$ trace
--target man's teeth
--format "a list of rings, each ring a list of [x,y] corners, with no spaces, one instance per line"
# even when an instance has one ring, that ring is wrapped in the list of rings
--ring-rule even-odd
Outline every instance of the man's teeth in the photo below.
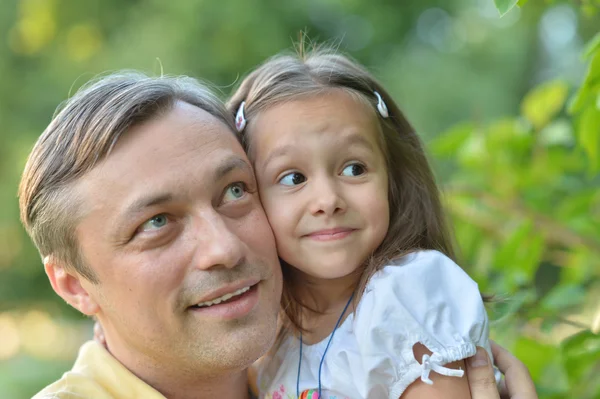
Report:
[[[246,287],[241,289],[240,289],[232,293],[226,294],[220,297],[213,300],[200,303],[199,303],[195,306],[199,307],[206,307],[221,303],[222,302],[228,300],[233,297],[238,296],[250,290],[250,287]]]

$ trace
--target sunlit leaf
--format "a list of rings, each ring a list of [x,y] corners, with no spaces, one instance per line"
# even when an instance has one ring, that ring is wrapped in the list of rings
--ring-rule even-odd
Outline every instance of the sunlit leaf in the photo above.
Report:
[[[578,142],[580,146],[585,152],[589,159],[590,163],[589,171],[593,174],[600,170],[600,109],[593,106],[591,107],[587,107],[583,112],[579,120],[578,133]]]
[[[583,59],[587,59],[593,55],[596,51],[600,50],[600,32],[595,35],[593,39],[592,39],[586,44],[582,57]]]
[[[496,270],[501,270],[509,286],[523,284],[532,280],[537,267],[541,261],[544,247],[544,240],[541,234],[534,230],[533,225],[529,220],[521,223],[516,227],[508,238],[504,240],[494,259],[494,265]]]
[[[561,350],[563,355],[565,367],[570,380],[574,383],[581,381],[592,381],[597,378],[597,370],[593,370],[600,364],[600,336],[593,333],[589,330],[585,330],[570,337],[563,341],[561,345]]]
[[[562,108],[567,97],[568,91],[568,86],[565,82],[558,80],[554,80],[543,84],[535,88],[526,95],[522,103],[521,108],[523,114],[533,125],[537,129],[544,127]]]
[[[595,16],[598,12],[598,6],[600,5],[588,4],[583,4],[582,6],[581,4],[581,9],[586,17],[591,17]]]
[[[574,114],[580,112],[590,101],[597,101],[596,97],[600,92],[600,50],[594,54],[588,67],[586,75],[583,82],[578,90],[569,102],[568,109],[569,113]]]
[[[573,144],[574,140],[572,127],[570,122],[565,119],[558,119],[543,128],[539,135],[538,141],[546,146],[555,145],[560,145],[569,146]]]
[[[463,123],[455,126],[449,130],[441,134],[432,141],[429,146],[431,149],[433,154],[443,157],[454,157],[460,148],[474,131],[474,126],[470,123]]]
[[[487,152],[485,138],[482,134],[473,134],[468,137],[459,150],[457,154],[458,159],[462,165],[468,168],[479,168],[485,162],[488,155]]]
[[[585,291],[580,285],[559,285],[552,290],[542,299],[541,304],[545,309],[555,311],[565,309],[582,304],[585,298]]]
[[[578,112],[590,101],[591,101],[592,97],[595,92],[590,86],[584,83],[571,98],[568,103],[568,111],[570,114],[574,114]]]
[[[553,346],[545,344],[533,339],[525,337],[521,337],[516,341],[514,348],[514,355],[526,364],[534,380],[538,380],[541,376],[544,370],[549,364],[558,360],[559,351]]]
[[[501,16],[505,15],[505,14],[513,8],[517,4],[519,0],[494,0],[494,2]]]

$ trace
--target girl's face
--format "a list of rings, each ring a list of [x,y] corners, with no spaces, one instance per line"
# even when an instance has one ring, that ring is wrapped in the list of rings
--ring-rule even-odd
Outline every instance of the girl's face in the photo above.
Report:
[[[344,277],[356,270],[383,241],[389,225],[388,180],[385,158],[380,143],[377,116],[373,109],[342,90],[333,89],[326,92],[277,105],[260,113],[252,122],[250,135],[253,158],[261,199],[276,239],[279,256],[289,264],[314,277],[328,279]]]

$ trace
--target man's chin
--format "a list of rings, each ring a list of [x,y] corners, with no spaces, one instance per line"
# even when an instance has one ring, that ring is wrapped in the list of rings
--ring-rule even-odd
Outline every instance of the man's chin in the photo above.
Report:
[[[255,320],[246,320],[245,322],[240,320],[238,326],[233,328],[228,332],[221,333],[221,338],[211,343],[209,347],[204,345],[196,348],[196,356],[203,364],[208,373],[217,376],[227,372],[233,372],[245,370],[249,367],[257,360],[268,352],[275,340],[276,320],[264,320],[258,324]]]

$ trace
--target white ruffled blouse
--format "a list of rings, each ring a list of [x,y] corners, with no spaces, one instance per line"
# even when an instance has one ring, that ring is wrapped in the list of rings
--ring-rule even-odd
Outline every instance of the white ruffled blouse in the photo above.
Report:
[[[445,364],[473,356],[477,346],[485,347],[492,359],[488,338],[488,319],[477,284],[453,261],[438,251],[429,250],[412,253],[378,271],[370,280],[355,312],[349,315],[336,331],[323,362],[321,374],[322,399],[371,398],[398,399],[410,384],[419,378],[430,384],[430,372],[459,377],[463,375],[463,371],[444,368]],[[258,383],[261,398],[274,399],[297,398],[297,383],[301,392],[318,388],[319,366],[329,338],[313,345],[303,345],[301,367],[298,375],[299,353],[299,339],[291,336],[286,338],[273,356],[266,359],[259,368]],[[413,346],[420,342],[433,353],[422,358],[420,363],[414,358]]]

